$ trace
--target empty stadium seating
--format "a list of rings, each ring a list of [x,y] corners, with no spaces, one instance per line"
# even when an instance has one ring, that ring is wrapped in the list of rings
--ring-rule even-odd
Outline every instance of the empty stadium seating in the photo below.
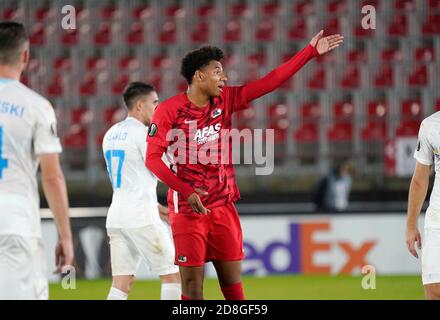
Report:
[[[260,113],[250,109],[237,114],[234,124],[239,128],[264,126],[275,129],[277,143],[285,145],[319,144],[323,136],[329,143],[363,141],[383,141],[397,137],[416,136],[423,117],[440,108],[436,91],[439,85],[437,52],[440,47],[440,0],[364,0],[360,1],[342,0],[316,0],[268,1],[224,0],[191,2],[166,0],[160,2],[128,1],[121,0],[77,3],[76,17],[80,21],[78,29],[61,30],[57,18],[58,0],[27,2],[24,9],[10,0],[0,4],[0,16],[4,19],[22,19],[27,23],[32,47],[31,61],[22,81],[40,91],[51,99],[65,99],[75,104],[79,97],[86,109],[97,100],[106,100],[100,104],[100,115],[94,119],[98,124],[98,133],[88,134],[88,124],[77,120],[76,109],[67,120],[63,140],[66,148],[86,148],[100,143],[104,132],[112,122],[108,120],[119,109],[110,99],[119,99],[124,87],[131,81],[137,79],[151,82],[164,97],[188,89],[185,80],[179,76],[179,63],[184,53],[205,43],[214,43],[225,50],[224,67],[232,84],[238,84],[258,78],[292,56],[305,45],[320,28],[324,28],[326,33],[344,33],[347,42],[332,55],[316,59],[295,77],[286,81],[274,95],[272,100],[284,103],[266,103]],[[359,20],[360,8],[365,5],[374,5],[378,14],[378,25],[384,31],[364,29]],[[311,93],[320,95],[312,102],[284,102],[286,97],[296,97]],[[363,97],[367,90],[370,97],[383,90],[387,93],[385,99],[362,98],[345,101],[341,98],[347,93],[354,97]],[[415,89],[424,99],[407,99],[405,95]],[[323,152],[318,146],[316,152]]]

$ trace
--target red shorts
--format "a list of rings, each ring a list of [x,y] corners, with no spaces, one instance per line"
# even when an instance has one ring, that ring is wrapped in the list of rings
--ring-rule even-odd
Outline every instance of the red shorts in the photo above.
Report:
[[[180,266],[203,266],[205,262],[214,260],[225,261],[231,261],[242,260],[244,256],[242,231],[239,219],[238,213],[233,203],[211,209],[210,213],[206,215],[192,213],[194,214],[170,213],[170,218],[176,253],[175,258],[175,263]]]

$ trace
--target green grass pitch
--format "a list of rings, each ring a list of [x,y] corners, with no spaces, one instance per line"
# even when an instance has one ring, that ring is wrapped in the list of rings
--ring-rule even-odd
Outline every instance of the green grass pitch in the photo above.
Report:
[[[293,275],[289,276],[244,277],[243,282],[247,299],[264,300],[274,299],[279,300],[316,299],[337,300],[341,299],[356,300],[407,300],[424,299],[423,288],[420,276],[376,276],[376,289],[363,290],[361,285],[362,277],[358,276],[325,276]],[[50,300],[101,300],[105,299],[111,284],[110,278],[100,280],[77,280],[75,289],[66,290],[62,288],[60,283],[54,283],[50,285]],[[159,281],[136,280],[129,298],[138,300],[149,299],[159,299],[160,285]],[[204,298],[210,300],[223,299],[216,279],[206,279],[204,287]]]

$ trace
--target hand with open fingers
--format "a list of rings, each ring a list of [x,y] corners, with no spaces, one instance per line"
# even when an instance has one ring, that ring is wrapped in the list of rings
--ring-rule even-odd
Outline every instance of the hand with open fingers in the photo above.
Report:
[[[195,213],[200,214],[207,214],[211,211],[210,210],[204,207],[200,199],[199,195],[207,195],[209,194],[205,191],[201,189],[195,188],[195,192],[190,195],[187,200]]]
[[[63,267],[73,265],[74,259],[74,252],[72,239],[60,239],[57,244],[56,246],[55,253],[55,259],[56,269],[55,273],[61,273],[63,269]]]
[[[418,254],[416,249],[421,250],[422,246],[421,237],[420,233],[417,227],[408,227],[407,230],[407,236],[406,234],[407,240],[407,247],[410,253],[416,258],[418,258]],[[417,249],[416,247],[416,242],[417,244]]]
[[[332,35],[324,37],[323,38],[324,31],[322,30],[310,41],[310,45],[316,48],[317,52],[321,55],[331,51],[339,46],[343,41],[344,37],[339,34]]]

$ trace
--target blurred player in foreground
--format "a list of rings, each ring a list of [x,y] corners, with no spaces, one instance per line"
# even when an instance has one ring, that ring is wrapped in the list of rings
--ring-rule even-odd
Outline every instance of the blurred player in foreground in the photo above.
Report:
[[[146,140],[148,129],[153,112],[158,103],[158,95],[152,86],[137,81],[128,85],[123,94],[124,101],[128,110],[128,118],[112,126],[104,136],[103,145],[103,151],[113,189],[113,196],[107,219],[106,226],[110,242],[113,283],[108,296],[108,300],[124,300],[128,297],[139,263],[143,260],[154,273],[158,274],[162,282],[161,293],[161,300],[180,300],[181,291],[180,278],[178,267],[174,265],[174,246],[167,228],[161,220],[161,216],[168,220],[168,209],[158,205],[156,191],[157,179],[144,165],[147,146]]]
[[[440,172],[440,137],[439,133],[440,123],[440,112],[437,112],[424,120],[420,127],[418,139],[418,144],[414,156],[417,161],[415,170],[412,179],[409,192],[407,223],[407,246],[412,255],[418,258],[417,248],[422,250],[422,279],[425,290],[425,295],[427,299],[431,299],[440,300],[440,181],[438,175]],[[424,241],[422,249],[421,235],[418,229],[418,218],[427,194],[432,166],[434,166],[435,174],[434,186],[431,195],[428,208],[426,212],[424,228]]]
[[[168,198],[170,217],[176,251],[176,262],[180,267],[182,279],[182,299],[203,299],[204,263],[211,260],[216,270],[223,295],[227,300],[242,300],[244,296],[241,280],[241,262],[244,257],[242,232],[237,211],[233,203],[241,198],[235,182],[234,170],[231,161],[225,164],[220,160],[211,162],[204,158],[207,149],[219,156],[226,149],[221,147],[228,137],[223,134],[231,128],[232,113],[248,108],[250,102],[276,89],[292,76],[314,57],[331,51],[341,44],[344,38],[339,35],[324,37],[321,30],[302,51],[261,79],[254,81],[243,86],[233,87],[225,86],[227,78],[220,61],[223,57],[222,51],[215,47],[203,47],[186,55],[182,62],[181,73],[187,81],[189,86],[188,91],[175,96],[160,104],[154,114],[148,135],[148,144],[146,166],[162,181],[170,187]],[[160,159],[170,144],[170,133],[174,128],[184,133],[185,139],[175,139],[178,151],[184,149],[186,161],[181,161],[176,153],[172,172]]]
[[[56,120],[54,111],[49,101],[19,82],[20,76],[29,61],[29,42],[23,25],[13,22],[0,22],[0,299],[48,299],[48,286],[45,256],[43,250],[39,206],[39,198],[36,174],[40,162],[43,189],[51,210],[53,212],[60,239],[56,247],[56,256],[57,272],[61,272],[64,265],[72,265],[74,257],[70,224],[68,214],[68,201],[65,182],[59,161],[59,154],[62,150],[56,131]]]

